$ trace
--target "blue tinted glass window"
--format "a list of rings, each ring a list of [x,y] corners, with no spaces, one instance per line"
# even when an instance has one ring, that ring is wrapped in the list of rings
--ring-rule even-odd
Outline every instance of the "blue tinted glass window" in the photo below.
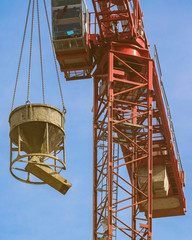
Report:
[[[54,37],[53,35],[54,39],[70,38],[79,37],[83,36],[82,35],[81,24],[78,22],[74,22],[76,23],[72,23],[56,25],[54,28],[54,33],[53,31]]]

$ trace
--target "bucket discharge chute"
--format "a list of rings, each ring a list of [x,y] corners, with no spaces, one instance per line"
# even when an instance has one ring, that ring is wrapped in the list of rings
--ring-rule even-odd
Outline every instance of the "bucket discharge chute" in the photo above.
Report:
[[[39,157],[32,157],[30,164],[29,162],[25,169],[29,172],[36,176],[36,177],[41,178],[41,180],[45,182],[52,187],[58,191],[63,194],[66,194],[69,189],[72,185],[65,179],[59,174],[56,172],[50,167],[46,165],[42,165],[41,161]]]

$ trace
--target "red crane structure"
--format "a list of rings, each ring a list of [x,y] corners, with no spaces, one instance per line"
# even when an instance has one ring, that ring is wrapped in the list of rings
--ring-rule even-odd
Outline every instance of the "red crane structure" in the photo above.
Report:
[[[152,218],[184,215],[186,210],[186,204],[183,190],[185,180],[175,136],[169,108],[161,77],[161,71],[157,51],[155,46],[155,60],[151,57],[143,23],[143,14],[141,10],[139,0],[92,0],[95,13],[89,13],[89,21],[85,10],[81,16],[82,26],[89,25],[82,35],[77,37],[74,31],[71,37],[53,38],[57,58],[67,80],[73,80],[89,78],[94,68],[94,87],[93,132],[93,240],[104,239],[152,239]],[[87,9],[81,6],[84,2],[79,0],[67,4],[67,1],[63,1],[63,5],[67,6],[69,12],[71,4],[73,8]],[[52,17],[55,10],[53,6]],[[68,17],[63,17],[64,22]],[[68,44],[68,48],[63,47]]]
[[[58,60],[61,70],[65,74],[66,80],[79,80],[93,77],[94,88],[93,107],[93,240],[112,240],[129,239],[152,240],[152,219],[164,217],[184,215],[186,211],[186,201],[184,196],[185,176],[182,166],[171,117],[170,110],[163,84],[161,70],[156,47],[154,49],[154,59],[151,57],[143,23],[143,14],[140,7],[139,0],[92,0],[95,13],[89,13],[86,6],[85,0],[52,0],[52,28],[54,60]],[[46,183],[62,193],[65,194],[72,185],[65,179],[61,177],[60,172],[66,169],[65,154],[65,133],[64,129],[65,115],[65,109],[57,65],[56,66],[58,81],[63,107],[63,112],[52,106],[45,104],[41,46],[41,42],[38,0],[29,0],[29,4],[20,59],[13,100],[12,111],[9,121],[10,125],[11,150],[10,167],[12,175],[23,182],[39,184]],[[37,7],[43,98],[43,104],[30,104],[29,95],[34,12],[35,1]],[[26,104],[13,110],[15,96],[26,31],[31,1],[32,3],[32,19],[29,64],[28,91]],[[43,0],[49,29],[49,34],[51,39],[51,32],[45,0]],[[27,178],[19,177],[13,173],[16,169],[25,174]],[[23,169],[14,166],[17,162],[25,165]],[[34,176],[42,181],[33,183]]]

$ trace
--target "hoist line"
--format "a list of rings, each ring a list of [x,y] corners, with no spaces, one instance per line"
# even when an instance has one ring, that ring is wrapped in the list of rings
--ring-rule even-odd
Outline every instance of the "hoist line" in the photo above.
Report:
[[[44,81],[43,66],[42,51],[41,37],[40,22],[39,7],[39,2],[40,1],[36,0],[37,10],[38,26],[39,42],[40,57],[41,69],[42,86],[43,102],[44,105],[45,103],[45,92]]]
[[[29,99],[30,86],[31,70],[31,66],[32,54],[33,38],[33,34],[34,18],[34,8],[35,0],[33,0],[32,14],[32,18],[31,31],[30,43],[30,47],[29,62],[29,66],[28,79],[28,83],[27,98],[27,102],[25,103],[29,103],[30,102]]]
[[[31,1],[32,3],[32,21],[31,25],[30,44],[29,62],[28,77],[27,97],[27,99],[26,103],[30,103],[29,99],[30,93],[31,72],[32,57],[33,43],[34,21],[35,1],[36,1],[37,7],[38,28],[39,44],[40,53],[41,73],[42,84],[43,102],[45,105],[45,94],[44,79],[43,66],[42,47],[41,37],[40,24],[39,4],[38,0],[29,0],[29,2],[26,20],[23,38],[20,56],[15,85],[13,98],[11,111],[13,110],[16,93],[21,64],[23,53],[24,46],[29,17],[30,10],[31,6]],[[56,56],[53,43],[52,38],[51,30],[49,21],[47,9],[46,5],[45,0],[43,0],[44,4],[49,33],[52,49],[54,60],[57,76],[59,87],[62,102],[63,108],[63,112],[66,113],[66,109],[64,103],[63,95],[62,91],[60,78],[59,76],[59,72],[57,64]]]
[[[49,20],[47,9],[46,5],[45,0],[43,0],[44,4],[44,5],[46,16],[48,27],[50,39],[52,48],[53,55],[54,59],[55,65],[57,76],[59,86],[61,98],[63,107],[63,112],[66,113],[66,109],[64,103],[63,95],[61,85],[59,74],[57,63],[55,52],[53,43],[52,38],[51,30]]]
[[[31,0],[29,0],[27,15],[25,25],[23,37],[21,50],[20,55],[18,67],[17,72],[15,85],[13,97],[11,111],[13,111],[14,104],[16,92],[17,88],[19,75],[20,71],[22,56],[23,56],[23,52],[25,40],[27,27],[28,23],[29,15],[31,4]]]

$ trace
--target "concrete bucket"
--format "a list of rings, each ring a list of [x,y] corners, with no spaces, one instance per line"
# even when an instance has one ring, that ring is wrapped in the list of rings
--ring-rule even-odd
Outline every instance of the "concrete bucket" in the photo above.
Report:
[[[65,194],[72,185],[59,174],[61,170],[66,169],[65,156],[65,133],[64,129],[65,117],[64,113],[55,107],[45,104],[27,104],[14,109],[11,113],[9,118],[11,147],[10,168],[11,174],[16,178],[21,181],[29,183],[38,184],[46,183],[62,193]]]

